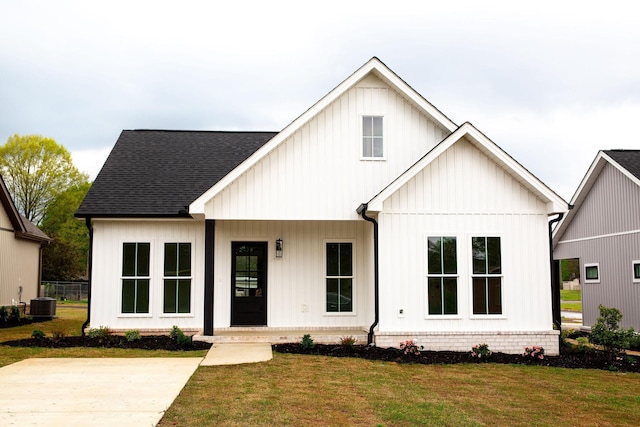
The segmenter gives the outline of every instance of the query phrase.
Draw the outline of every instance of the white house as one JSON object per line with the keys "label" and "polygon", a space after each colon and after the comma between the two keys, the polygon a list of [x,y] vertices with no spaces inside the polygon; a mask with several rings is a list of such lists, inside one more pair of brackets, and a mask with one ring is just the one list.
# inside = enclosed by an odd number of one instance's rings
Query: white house
{"label": "white house", "polygon": [[214,337],[252,330],[283,336],[293,330],[322,335],[323,331],[361,331],[369,342],[381,346],[398,346],[402,340],[415,338],[428,349],[469,350],[473,344],[487,342],[494,351],[520,353],[526,345],[543,345],[548,354],[558,353],[558,332],[552,325],[549,217],[567,211],[567,203],[469,123],[455,124],[374,57],[280,132],[124,131],[76,215],[87,219],[92,232],[90,322],[115,329],[166,330],[173,325]]}

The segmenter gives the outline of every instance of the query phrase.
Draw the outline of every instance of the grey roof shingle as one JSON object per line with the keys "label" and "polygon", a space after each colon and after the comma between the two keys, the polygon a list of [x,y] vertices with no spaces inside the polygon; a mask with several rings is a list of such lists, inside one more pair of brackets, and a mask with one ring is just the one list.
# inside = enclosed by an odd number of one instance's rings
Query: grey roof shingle
{"label": "grey roof shingle", "polygon": [[198,131],[134,130],[125,130],[121,134],[104,165],[76,213],[77,217],[167,217],[178,216],[192,202],[278,133],[276,132],[232,132]]}
{"label": "grey roof shingle", "polygon": [[618,149],[616,150],[605,150],[604,153],[606,154],[627,170],[637,178],[640,179],[640,150],[626,150]]}

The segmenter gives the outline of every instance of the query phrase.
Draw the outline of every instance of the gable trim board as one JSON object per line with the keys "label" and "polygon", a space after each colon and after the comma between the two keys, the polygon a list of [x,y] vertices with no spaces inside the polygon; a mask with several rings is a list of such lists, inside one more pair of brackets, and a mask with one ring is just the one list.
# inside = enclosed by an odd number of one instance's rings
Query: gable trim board
{"label": "gable trim board", "polygon": [[[89,193],[82,206],[104,206],[100,212],[81,208],[77,216],[88,217],[94,230],[91,319],[115,330],[169,328],[173,323],[187,330],[202,330],[215,342],[217,330],[232,331],[230,310],[233,297],[255,297],[251,290],[235,288],[231,269],[234,243],[241,242],[267,243],[267,330],[322,330],[327,328],[366,331],[380,311],[379,323],[372,332],[377,345],[398,346],[401,340],[417,336],[427,340],[427,348],[467,350],[479,342],[490,342],[494,351],[520,353],[525,345],[543,344],[548,354],[558,353],[558,331],[553,331],[551,311],[548,216],[566,211],[567,203],[469,123],[457,126],[376,58],[370,60],[295,120],[244,157],[236,165],[188,203],[188,217],[165,220],[150,215],[146,218],[117,211],[109,215],[108,192]],[[460,310],[454,317],[433,316],[425,312],[427,298],[425,238],[453,232],[460,240]],[[502,302],[505,309],[500,315],[471,314],[470,242],[473,236],[499,236],[505,247]],[[119,314],[120,283],[123,242],[149,242],[154,269],[150,275],[150,312],[135,316]],[[182,315],[162,313],[162,253],[165,242],[192,242],[192,312]],[[506,201],[487,208],[465,198],[451,187],[446,212],[430,209],[426,196],[415,202],[404,188],[427,194],[436,183],[414,179],[424,170],[453,177],[461,188],[474,174],[457,174],[467,166],[486,176],[500,176],[501,184],[490,190],[492,200]],[[377,107],[387,108],[394,144],[385,161],[362,161],[362,136],[357,130],[362,124],[362,115]],[[350,272],[336,278],[327,271],[327,244],[348,242]],[[375,294],[374,225],[356,214],[358,206],[365,206],[380,227],[380,299]],[[334,312],[328,300],[330,288],[344,284],[347,312]],[[392,198],[410,201],[402,213],[386,207],[385,202]],[[153,147],[153,131],[140,131],[136,136],[146,146]],[[117,163],[127,152],[108,158],[105,168],[119,171]],[[358,100],[377,91],[384,91],[379,104]],[[284,241],[284,256],[275,257],[275,241]],[[109,188],[102,172],[93,185]],[[465,163],[447,162],[448,155],[469,160]],[[152,181],[162,189],[163,175],[154,176]],[[188,185],[188,174],[178,176],[183,185]],[[136,149],[124,144],[119,150]],[[179,140],[180,132],[170,135]],[[350,187],[358,191],[341,191]]]}
{"label": "gable trim board", "polygon": [[372,199],[368,203],[369,210],[378,212],[383,209],[383,203],[394,193],[428,165],[451,147],[466,137],[474,145],[503,168],[536,195],[547,203],[547,211],[549,215],[566,212],[568,204],[559,196],[478,130],[471,123],[467,122],[462,125],[435,147],[426,155]]}

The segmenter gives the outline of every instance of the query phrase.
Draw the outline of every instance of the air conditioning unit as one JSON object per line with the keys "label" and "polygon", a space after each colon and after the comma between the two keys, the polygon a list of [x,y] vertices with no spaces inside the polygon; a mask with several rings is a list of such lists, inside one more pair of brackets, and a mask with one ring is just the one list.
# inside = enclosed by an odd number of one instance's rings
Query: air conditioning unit
{"label": "air conditioning unit", "polygon": [[47,318],[51,318],[55,317],[56,313],[56,299],[48,297],[41,297],[30,300],[30,315],[34,317]]}

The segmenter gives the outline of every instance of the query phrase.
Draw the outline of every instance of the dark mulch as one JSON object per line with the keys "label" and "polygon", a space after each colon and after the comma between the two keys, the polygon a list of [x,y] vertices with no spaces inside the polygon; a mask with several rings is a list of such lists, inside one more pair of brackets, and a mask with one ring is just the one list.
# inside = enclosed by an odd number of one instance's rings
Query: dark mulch
{"label": "dark mulch", "polygon": [[150,350],[188,351],[197,350],[205,350],[210,348],[212,344],[199,341],[193,341],[189,346],[180,346],[176,340],[166,335],[143,336],[141,339],[133,341],[127,341],[124,336],[113,335],[105,338],[96,338],[77,336],[71,336],[60,338],[56,340],[49,338],[31,338],[2,342],[0,344],[15,347],[35,347],[58,348],[83,347],[104,348],[141,349]]}
{"label": "dark mulch", "polygon": [[327,345],[317,344],[312,348],[304,349],[300,343],[294,344],[276,344],[272,346],[273,350],[280,353],[319,355],[338,357],[352,357],[401,363],[430,364],[489,363],[548,366],[553,367],[599,369],[630,372],[640,372],[640,358],[632,356],[625,356],[612,362],[608,360],[604,352],[593,350],[587,351],[568,348],[563,348],[561,356],[545,356],[543,360],[537,359],[525,358],[520,355],[493,353],[488,360],[481,360],[471,356],[471,352],[433,351],[421,351],[420,355],[404,354],[401,350],[394,348],[383,348],[360,345],[349,347],[338,345]]}
{"label": "dark mulch", "polygon": [[20,319],[10,318],[6,320],[0,321],[0,329],[6,328],[10,328],[15,327],[27,325],[34,323],[34,319],[30,317],[21,317]]}

